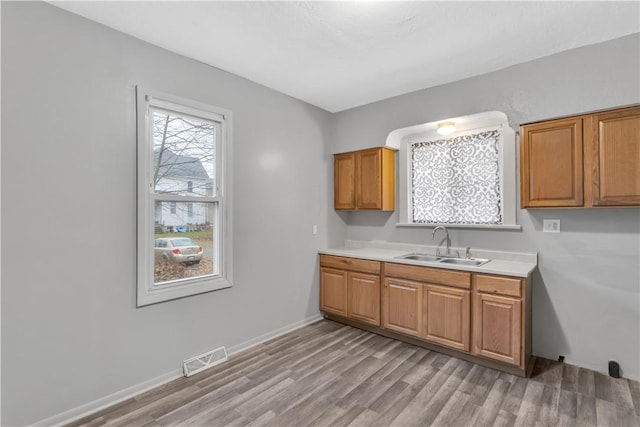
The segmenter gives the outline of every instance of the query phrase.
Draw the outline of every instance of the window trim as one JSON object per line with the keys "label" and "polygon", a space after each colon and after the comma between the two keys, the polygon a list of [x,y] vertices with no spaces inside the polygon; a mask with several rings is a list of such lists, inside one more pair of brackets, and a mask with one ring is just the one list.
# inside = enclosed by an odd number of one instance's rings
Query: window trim
{"label": "window trim", "polygon": [[[386,145],[399,149],[399,220],[396,227],[411,227],[432,228],[443,225],[449,228],[521,230],[521,226],[517,223],[517,196],[516,189],[517,177],[516,134],[509,126],[506,115],[498,110],[450,119],[445,119],[395,130],[388,135]],[[500,128],[501,132],[500,148],[501,154],[499,159],[500,173],[500,181],[503,193],[501,204],[503,211],[503,222],[499,224],[480,224],[414,223],[411,219],[411,153],[409,146],[413,143],[444,138],[437,133],[437,124],[444,121],[452,121],[456,123],[457,128],[456,132],[446,137],[447,139],[484,130]]]}
{"label": "window trim", "polygon": [[[230,174],[232,130],[232,111],[203,103],[138,86],[136,86],[137,150],[137,295],[136,307],[139,307],[231,287],[233,279],[232,220],[230,213],[232,204],[232,194]],[[206,203],[215,202],[219,212],[213,229],[222,231],[218,248],[214,248],[214,256],[218,258],[219,274],[212,276],[199,277],[161,286],[155,286],[153,271],[154,264],[153,237],[155,222],[153,202],[165,200],[173,201],[174,197],[157,193],[152,195],[153,185],[151,180],[153,163],[150,131],[151,133],[150,111],[154,108],[171,111],[181,115],[188,115],[218,123],[220,131],[216,149],[216,196],[211,200],[198,196],[180,196],[181,201]]]}

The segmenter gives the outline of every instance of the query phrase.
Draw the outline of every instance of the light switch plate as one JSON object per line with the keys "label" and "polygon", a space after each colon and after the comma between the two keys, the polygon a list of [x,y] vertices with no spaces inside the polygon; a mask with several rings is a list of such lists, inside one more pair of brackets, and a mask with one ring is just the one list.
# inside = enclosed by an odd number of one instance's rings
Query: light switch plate
{"label": "light switch plate", "polygon": [[558,219],[544,219],[543,222],[543,232],[556,232],[556,233],[560,232],[560,220]]}

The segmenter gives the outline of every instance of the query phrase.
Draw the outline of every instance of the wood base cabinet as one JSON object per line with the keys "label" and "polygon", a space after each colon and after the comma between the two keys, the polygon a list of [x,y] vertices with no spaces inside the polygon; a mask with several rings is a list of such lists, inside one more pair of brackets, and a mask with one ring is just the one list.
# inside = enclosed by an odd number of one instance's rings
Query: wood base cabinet
{"label": "wood base cabinet", "polygon": [[320,271],[320,281],[321,285],[320,300],[320,309],[326,312],[344,316],[347,316],[347,276],[349,274],[345,271],[322,267]]}
{"label": "wood base cabinet", "polygon": [[531,295],[530,280],[482,274],[474,274],[474,339],[473,354],[496,360],[519,367],[524,370],[531,355]]}
{"label": "wood base cabinet", "polygon": [[516,299],[500,297],[491,295],[480,294],[476,296],[474,331],[475,342],[474,353],[510,364],[519,365],[521,354],[521,301]]}
{"label": "wood base cabinet", "polygon": [[427,285],[424,288],[424,322],[425,327],[424,338],[435,343],[464,351],[470,351],[470,291],[441,286]]}
{"label": "wood base cabinet", "polygon": [[323,312],[353,319],[360,322],[376,326],[380,325],[380,262],[320,255],[320,310]]}
{"label": "wood base cabinet", "polygon": [[380,325],[380,277],[372,274],[349,272],[347,284],[348,293],[347,304],[347,317],[366,323],[374,325]]}
{"label": "wood base cabinet", "polygon": [[385,263],[351,258],[320,255],[320,309],[330,318],[388,336],[419,345],[522,376],[528,375],[531,356],[531,291],[530,278],[519,278],[393,263]]}
{"label": "wood base cabinet", "polygon": [[640,107],[632,107],[530,124],[521,126],[521,205],[522,209],[543,208],[559,208],[631,206],[640,206]]}
{"label": "wood base cabinet", "polygon": [[423,286],[419,283],[393,278],[385,278],[382,297],[383,310],[382,327],[405,334],[418,337],[422,335],[422,329],[423,321],[422,317],[423,307]]}
{"label": "wood base cabinet", "polygon": [[404,334],[419,337],[429,342],[463,351],[470,351],[470,273],[400,264],[385,263],[385,275],[383,291],[383,327]]}

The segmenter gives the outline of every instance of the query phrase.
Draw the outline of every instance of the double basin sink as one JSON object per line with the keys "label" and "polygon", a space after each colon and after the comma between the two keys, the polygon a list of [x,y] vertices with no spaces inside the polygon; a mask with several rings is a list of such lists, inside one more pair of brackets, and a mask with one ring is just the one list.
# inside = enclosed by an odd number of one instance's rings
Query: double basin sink
{"label": "double basin sink", "polygon": [[395,257],[395,259],[402,259],[423,262],[435,263],[452,264],[470,266],[480,266],[490,261],[489,259],[469,258],[463,258],[447,257],[436,255],[413,253],[409,253],[411,254],[407,254]]}

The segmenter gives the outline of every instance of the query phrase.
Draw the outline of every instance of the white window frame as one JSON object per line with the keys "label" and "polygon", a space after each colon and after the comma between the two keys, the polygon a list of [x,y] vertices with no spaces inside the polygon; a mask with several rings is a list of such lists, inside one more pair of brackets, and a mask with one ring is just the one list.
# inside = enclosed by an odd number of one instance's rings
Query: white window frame
{"label": "white window frame", "polygon": [[[516,222],[517,202],[516,186],[517,180],[516,141],[515,132],[509,127],[506,115],[498,111],[493,111],[437,121],[395,130],[390,133],[385,144],[390,147],[399,149],[399,221],[395,226],[402,227],[416,227],[431,228],[441,225],[451,228],[492,229],[511,229],[520,230],[521,226]],[[499,154],[499,178],[502,191],[501,197],[502,219],[502,224],[482,224],[416,223],[412,222],[412,174],[411,167],[412,163],[410,147],[413,143],[442,139],[447,139],[468,134],[478,133],[489,129],[500,129]],[[437,123],[452,121],[456,123],[456,132],[445,137],[437,134]]]}
{"label": "white window frame", "polygon": [[[137,181],[137,307],[143,306],[227,288],[232,285],[232,224],[230,212],[231,206],[231,182],[229,165],[231,161],[231,135],[232,113],[228,110],[188,99],[136,86],[137,110],[137,162],[138,166]],[[153,139],[151,109],[160,109],[207,120],[216,124],[216,191],[214,196],[210,197],[191,195],[164,195],[154,191],[153,178]],[[213,248],[218,270],[215,275],[211,275],[176,281],[170,284],[154,285],[154,206],[156,201],[177,201],[184,202],[199,203],[216,202],[217,212],[214,228],[216,235]]]}

